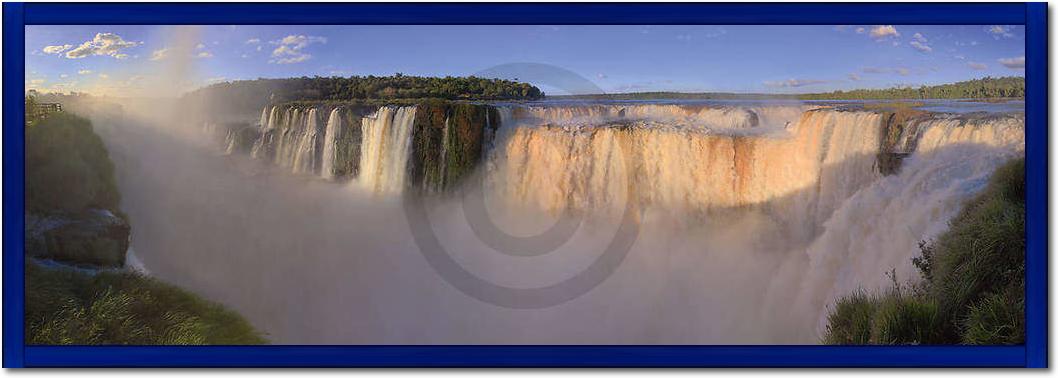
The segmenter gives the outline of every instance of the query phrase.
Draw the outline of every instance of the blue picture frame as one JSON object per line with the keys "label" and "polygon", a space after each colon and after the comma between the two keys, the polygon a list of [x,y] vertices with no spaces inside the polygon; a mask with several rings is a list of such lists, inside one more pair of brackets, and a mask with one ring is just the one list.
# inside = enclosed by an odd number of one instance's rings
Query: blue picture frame
{"label": "blue picture frame", "polygon": [[[603,4],[287,4],[127,4],[3,3],[4,151],[3,318],[3,367],[223,367],[617,367],[1019,367],[1044,368],[1048,366],[1047,232],[1048,176],[1047,3],[899,4]],[[1026,26],[1026,162],[1027,202],[1026,343],[1018,346],[295,346],[29,346],[24,345],[24,136],[23,123],[25,25],[74,24],[883,24],[1013,24]]]}

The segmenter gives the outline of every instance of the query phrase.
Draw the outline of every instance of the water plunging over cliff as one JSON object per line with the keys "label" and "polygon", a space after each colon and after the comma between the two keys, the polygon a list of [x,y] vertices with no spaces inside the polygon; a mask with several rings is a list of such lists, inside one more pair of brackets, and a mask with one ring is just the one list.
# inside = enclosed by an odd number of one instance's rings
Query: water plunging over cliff
{"label": "water plunging over cliff", "polygon": [[363,118],[363,143],[361,148],[359,184],[371,191],[382,193],[400,193],[405,187],[405,180],[409,156],[411,152],[411,146],[416,107],[391,107],[387,106],[381,108],[374,114]]}
{"label": "water plunging over cliff", "polygon": [[[811,343],[818,341],[821,322],[834,299],[858,289],[876,290],[889,285],[888,271],[907,281],[918,276],[910,261],[918,252],[918,242],[936,235],[1004,160],[1024,153],[1024,116],[1018,113],[953,115],[919,112],[899,117],[885,111],[798,105],[597,104],[577,105],[426,103],[417,106],[383,107],[278,105],[262,109],[261,120],[224,142],[282,170],[316,175],[329,181],[307,180],[304,190],[269,190],[267,185],[212,185],[207,188],[254,188],[199,206],[187,217],[203,236],[215,233],[237,239],[202,245],[196,258],[215,262],[214,289],[239,303],[280,342],[399,343]],[[429,214],[442,240],[470,272],[506,285],[535,288],[573,275],[614,235],[604,229],[629,194],[641,232],[625,262],[606,282],[584,296],[543,311],[512,311],[475,300],[453,289],[423,262],[397,203],[381,200],[404,194],[425,196],[438,203]],[[459,201],[467,185],[481,185],[491,213],[513,232],[534,234],[537,216],[545,225],[567,210],[601,222],[588,222],[554,253],[532,258],[502,255],[474,238]],[[231,258],[260,270],[244,282],[221,268]],[[247,215],[214,210],[229,201],[245,201]],[[301,215],[304,226],[269,220],[272,213]],[[158,188],[192,202],[198,198],[177,190],[178,184]],[[166,276],[165,255],[144,258]],[[144,233],[166,234],[165,228],[144,226]],[[208,275],[189,268],[198,283]]]}

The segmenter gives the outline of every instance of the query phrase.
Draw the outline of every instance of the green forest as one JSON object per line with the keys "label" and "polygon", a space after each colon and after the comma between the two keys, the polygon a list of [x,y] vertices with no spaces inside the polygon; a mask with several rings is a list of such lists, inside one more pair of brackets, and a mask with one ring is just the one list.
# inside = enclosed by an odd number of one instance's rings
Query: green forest
{"label": "green forest", "polygon": [[214,84],[190,93],[191,97],[197,94],[207,94],[219,95],[225,98],[269,94],[271,102],[373,99],[424,99],[429,98],[453,100],[534,100],[543,98],[544,94],[537,88],[529,84],[505,80],[474,77],[430,77],[408,76],[399,73],[393,76],[309,77],[269,79],[243,80]]}
{"label": "green forest", "polygon": [[374,106],[417,103],[427,99],[439,99],[455,101],[487,101],[536,100],[544,98],[544,93],[538,88],[529,84],[506,80],[475,77],[430,77],[408,76],[399,73],[393,76],[309,77],[273,79],[240,80],[214,84],[188,93],[181,98],[185,106],[200,114],[251,114],[270,104],[302,102],[316,103],[325,102],[351,102]]}
{"label": "green forest", "polygon": [[999,78],[985,77],[985,78],[933,86],[908,87],[881,89],[863,89],[799,95],[799,99],[820,100],[847,100],[870,99],[977,99],[1000,98],[1025,98],[1025,79],[1021,77],[1005,77]]}

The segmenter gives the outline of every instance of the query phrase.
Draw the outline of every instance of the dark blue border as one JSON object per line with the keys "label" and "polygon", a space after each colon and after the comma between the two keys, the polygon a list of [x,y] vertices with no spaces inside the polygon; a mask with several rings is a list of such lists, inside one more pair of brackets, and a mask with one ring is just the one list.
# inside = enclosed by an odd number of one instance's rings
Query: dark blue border
{"label": "dark blue border", "polygon": [[[539,366],[589,367],[683,367],[710,366],[738,367],[875,366],[902,367],[1047,367],[1047,272],[1047,142],[1047,32],[1046,3],[904,4],[380,4],[116,4],[4,3],[4,130],[4,166],[7,180],[3,190],[4,211],[3,258],[3,367],[114,366],[278,366],[361,366],[366,367],[411,366],[506,367]],[[984,347],[952,346],[889,347],[877,346],[225,346],[197,347],[25,347],[23,340],[24,118],[22,100],[24,92],[24,25],[32,24],[882,24],[1026,24],[1026,107],[1027,241],[1026,346]]]}
{"label": "dark blue border", "polygon": [[734,4],[729,3],[609,4],[605,3],[543,4],[515,3],[496,4],[422,3],[385,4],[287,3],[254,4],[238,3],[186,4],[77,4],[31,3],[25,5],[25,24],[359,24],[729,24],[1024,24],[1026,18],[1025,5],[1017,3],[984,3],[962,4],[940,3],[873,3],[839,4],[808,3],[802,4],[778,3]]}
{"label": "dark blue border", "polygon": [[23,246],[24,224],[24,82],[25,76],[24,48],[23,3],[3,3],[3,110],[3,165],[6,183],[3,187],[3,318],[3,367],[17,367],[23,365],[24,299],[24,250]]}
{"label": "dark blue border", "polygon": [[1026,367],[1046,367],[1048,362],[1047,348],[1048,344],[1048,250],[1047,239],[1049,178],[1048,173],[1048,56],[1047,35],[1048,25],[1046,3],[1029,3],[1026,9],[1026,178],[1027,191],[1026,264]]}
{"label": "dark blue border", "polygon": [[271,366],[276,367],[520,367],[556,366],[573,367],[807,367],[823,366],[844,367],[868,366],[903,367],[1022,367],[1025,362],[1025,348],[1018,346],[969,347],[965,346],[925,347],[845,346],[305,346],[203,347],[70,347],[26,347],[25,366],[42,367],[106,367],[110,366],[151,367],[185,366],[208,367],[234,366],[241,367]]}

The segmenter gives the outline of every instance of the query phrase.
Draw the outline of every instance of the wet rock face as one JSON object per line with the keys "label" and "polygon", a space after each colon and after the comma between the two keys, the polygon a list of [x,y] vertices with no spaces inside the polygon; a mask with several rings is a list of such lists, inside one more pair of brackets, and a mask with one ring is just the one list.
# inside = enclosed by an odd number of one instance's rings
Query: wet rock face
{"label": "wet rock face", "polygon": [[361,151],[362,137],[362,118],[359,113],[354,110],[339,111],[338,117],[341,117],[341,121],[336,129],[336,135],[333,141],[334,145],[333,168],[332,177],[339,179],[346,179],[356,177],[359,173],[359,167]]}
{"label": "wet rock face", "polygon": [[229,130],[225,140],[226,144],[226,151],[229,153],[236,153],[234,152],[249,154],[252,150],[253,145],[260,135],[260,130],[251,126],[246,126]]}
{"label": "wet rock face", "polygon": [[927,112],[906,108],[905,109],[887,110],[882,113],[882,129],[881,143],[876,160],[877,169],[884,175],[892,175],[898,173],[903,161],[915,148],[915,143],[918,133],[918,124],[927,116]]}
{"label": "wet rock face", "polygon": [[73,265],[105,268],[120,267],[124,266],[126,253],[129,245],[130,227],[128,221],[106,209],[89,209],[79,213],[64,215],[47,215],[27,214],[25,235],[27,256],[52,260]]}
{"label": "wet rock face", "polygon": [[483,105],[452,103],[428,103],[419,105],[416,115],[413,139],[413,158],[410,162],[410,175],[414,186],[426,191],[445,191],[458,185],[476,169],[481,160],[486,143],[499,125],[499,116],[494,108]]}

